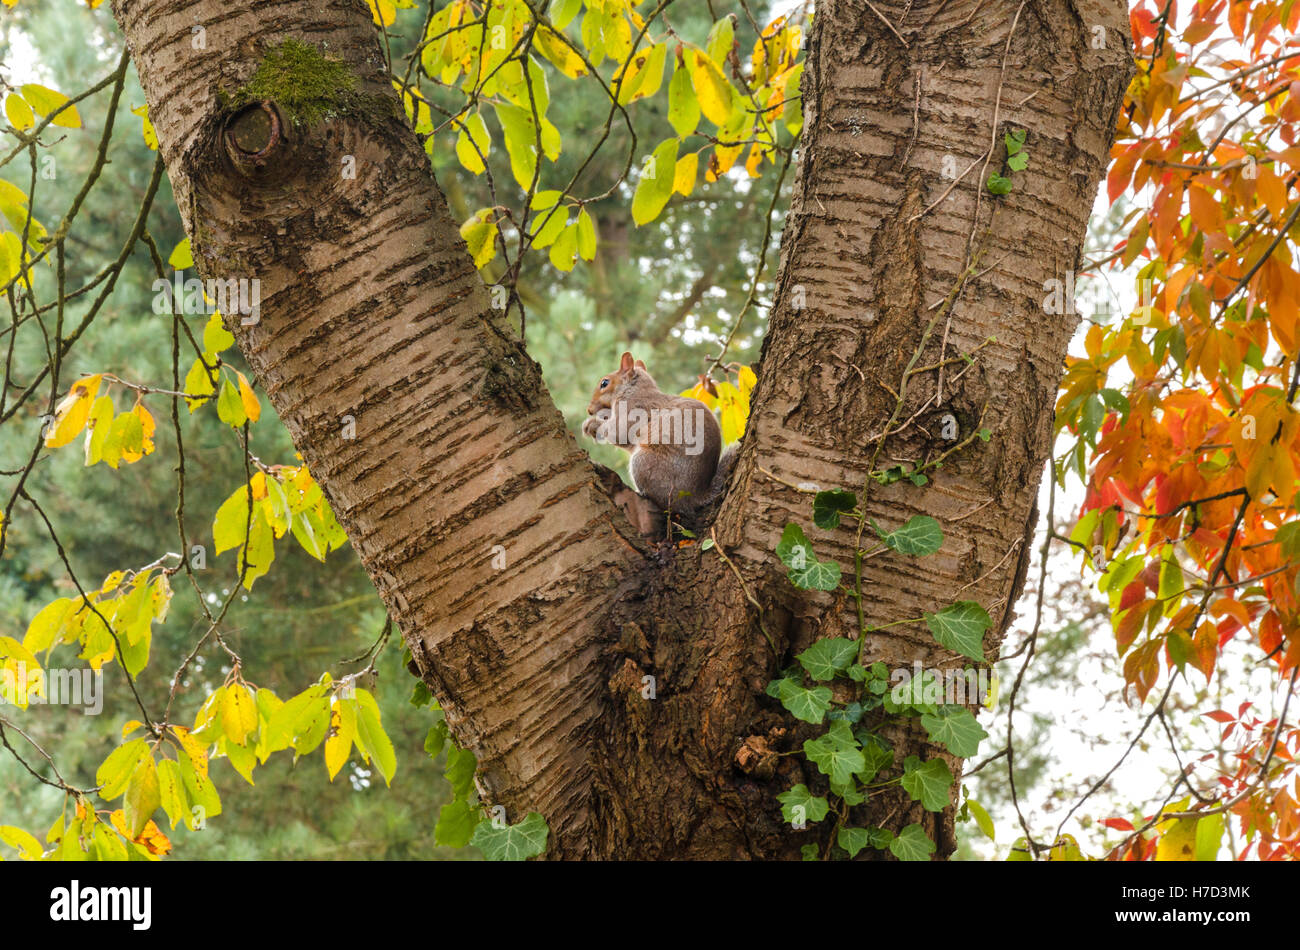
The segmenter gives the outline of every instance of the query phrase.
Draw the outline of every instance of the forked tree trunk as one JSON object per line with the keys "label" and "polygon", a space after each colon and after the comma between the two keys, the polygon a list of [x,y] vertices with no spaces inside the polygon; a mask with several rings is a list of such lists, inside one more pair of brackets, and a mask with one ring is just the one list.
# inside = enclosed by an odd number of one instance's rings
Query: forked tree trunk
{"label": "forked tree trunk", "polygon": [[[550,821],[552,857],[791,857],[816,833],[784,826],[774,796],[802,778],[800,757],[769,754],[797,748],[797,725],[762,692],[772,673],[818,636],[858,634],[852,600],[793,590],[772,553],[786,520],[810,521],[808,499],[784,483],[862,488],[875,435],[894,411],[900,380],[937,308],[967,272],[956,303],[920,348],[919,367],[983,346],[971,371],[945,364],[943,391],[907,433],[886,443],[880,461],[944,452],[936,420],[952,412],[963,439],[982,423],[994,436],[954,454],[925,488],[879,487],[868,496],[869,514],[888,526],[925,512],[943,523],[944,549],[925,561],[881,556],[867,562],[865,607],[873,627],[965,598],[986,604],[996,621],[986,648],[994,656],[1019,585],[1063,354],[1077,318],[1042,313],[1043,283],[1074,267],[1131,62],[1122,2],[1054,0],[1009,4],[829,0],[818,5],[804,84],[806,123],[800,176],[784,240],[779,286],[742,457],[715,528],[735,572],[714,552],[651,553],[610,500],[609,485],[566,431],[535,366],[490,302],[382,69],[379,39],[362,0],[268,4],[253,0],[115,0],[201,276],[261,280],[260,321],[227,324],[334,508],[461,743],[478,754],[481,792],[514,820],[535,809]],[[229,100],[286,36],[311,44],[346,65],[358,82],[330,119],[277,134]],[[987,148],[1011,127],[1027,129],[1031,163],[1007,197],[976,200]],[[954,660],[913,625],[873,633],[868,656],[896,666]],[[945,854],[952,848],[951,809],[937,820],[898,795],[881,794],[862,805],[860,819],[894,828],[923,819]],[[907,419],[937,390],[936,371],[912,376],[900,418]],[[844,528],[818,540],[820,553],[852,568],[853,536]],[[933,755],[920,734],[898,735],[899,754]],[[493,546],[505,546],[505,568],[493,568]],[[643,699],[645,677],[654,676],[655,699]]]}

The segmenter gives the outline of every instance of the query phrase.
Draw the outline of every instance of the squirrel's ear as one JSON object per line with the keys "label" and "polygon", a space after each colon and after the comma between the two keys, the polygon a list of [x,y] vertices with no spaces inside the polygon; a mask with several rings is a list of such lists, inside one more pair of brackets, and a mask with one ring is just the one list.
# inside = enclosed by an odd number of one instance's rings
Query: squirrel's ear
{"label": "squirrel's ear", "polygon": [[634,362],[630,352],[624,352],[621,359],[620,370],[621,372],[625,372],[633,368]]}
{"label": "squirrel's ear", "polygon": [[644,362],[640,360],[635,360],[635,367],[642,370],[646,370],[646,366]]}

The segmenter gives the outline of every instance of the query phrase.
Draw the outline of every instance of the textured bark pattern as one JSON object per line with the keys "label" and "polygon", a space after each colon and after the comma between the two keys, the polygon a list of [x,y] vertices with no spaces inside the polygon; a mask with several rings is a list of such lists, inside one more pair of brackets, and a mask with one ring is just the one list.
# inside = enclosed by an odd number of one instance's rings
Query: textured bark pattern
{"label": "textured bark pattern", "polygon": [[[745,565],[751,586],[788,601],[788,585],[774,574],[770,555],[787,521],[810,522],[810,498],[773,479],[863,491],[877,437],[894,411],[902,377],[930,321],[965,270],[969,237],[980,260],[947,319],[940,319],[916,366],[930,366],[985,345],[972,368],[953,383],[964,362],[945,366],[942,398],[920,414],[917,427],[886,442],[877,467],[933,458],[955,444],[943,438],[941,417],[950,412],[959,423],[958,442],[983,425],[994,434],[950,457],[922,490],[905,481],[869,490],[867,512],[889,528],[921,513],[938,518],[946,535],[940,553],[921,559],[888,554],[867,560],[863,582],[866,622],[876,626],[919,616],[961,598],[980,602],[995,620],[984,646],[993,660],[1021,585],[1062,360],[1078,318],[1043,313],[1044,283],[1075,267],[1131,65],[1123,4],[1026,1],[1007,47],[1018,4],[970,2],[889,3],[835,0],[818,4],[803,87],[806,123],[801,170],[785,231],[778,300],[765,344],[750,430],[717,536]],[[961,667],[962,659],[940,648],[923,624],[905,624],[870,634],[867,656],[891,666]],[[842,596],[811,595],[794,602],[793,650],[823,635],[857,635],[856,607]],[[1027,128],[1030,163],[1006,197],[976,199],[999,98],[996,145],[988,171],[1001,168],[1004,131]],[[898,792],[876,796],[865,808],[866,821],[926,822],[942,850],[953,846],[949,813],[939,822]],[[854,532],[813,532],[820,554],[853,569]],[[937,370],[912,376],[899,421],[911,418],[937,389]],[[895,738],[900,754],[933,755],[920,728]]]}
{"label": "textured bark pattern", "polygon": [[[446,712],[457,740],[477,752],[486,797],[505,805],[511,822],[536,809],[551,821],[559,854],[583,854],[588,844],[589,738],[603,678],[599,666],[600,618],[618,576],[644,558],[630,529],[609,503],[588,460],[566,431],[533,363],[494,310],[382,69],[377,35],[361,0],[302,2],[120,0],[114,7],[134,55],[200,274],[208,278],[258,278],[261,282],[261,322],[247,327],[228,317],[226,322],[317,478]],[[315,44],[358,76],[353,108],[314,127],[296,129],[258,165],[231,160],[220,134],[229,113],[218,93],[234,94],[270,48],[288,35]],[[507,567],[493,570],[492,547],[505,546]],[[192,25],[203,25],[205,49],[194,50]],[[346,416],[355,421],[355,439],[344,439]],[[356,179],[343,175],[347,155],[355,161]]]}
{"label": "textured bark pattern", "polygon": [[[532,363],[494,312],[381,70],[377,37],[362,2],[116,0],[201,274],[262,280],[261,323],[230,328],[331,501],[461,742],[477,752],[485,795],[516,817],[538,809],[552,826],[552,857],[792,857],[813,834],[784,827],[774,795],[806,777],[795,750],[807,733],[762,692],[771,674],[817,636],[853,632],[847,599],[794,592],[771,555],[786,520],[810,521],[808,498],[765,476],[861,488],[867,439],[888,418],[899,377],[931,312],[962,268],[974,216],[978,168],[929,214],[915,217],[945,189],[944,157],[963,168],[987,146],[1013,5],[875,0],[875,7],[911,40],[906,47],[862,0],[819,3],[805,83],[807,126],[801,175],[783,246],[780,286],[741,462],[716,527],[748,590],[715,552],[661,550],[651,559],[608,496],[618,493],[568,437]],[[997,610],[1013,600],[1061,362],[1074,320],[1043,317],[1041,281],[1074,265],[1129,66],[1121,3],[1026,2],[1012,42],[998,125],[1027,127],[1033,163],[1004,200],[981,266],[942,332],[948,356],[998,336],[941,402],[970,431],[986,401],[993,441],[954,458],[924,491],[894,487],[871,494],[870,514],[890,526],[922,511],[940,518],[947,536],[943,552],[924,561],[877,557],[867,572],[869,622],[883,623],[942,607],[959,593]],[[288,35],[314,44],[346,63],[360,79],[353,107],[315,127],[295,130],[262,161],[233,155],[221,140],[229,110],[217,93],[236,91],[272,45]],[[918,628],[900,627],[871,641],[872,659],[951,663]],[[945,851],[952,847],[950,813],[938,826],[909,802],[883,795],[866,805],[866,817],[895,828],[924,817]],[[852,565],[852,536],[816,534],[821,554]],[[912,459],[943,447],[932,439],[891,441],[886,453]],[[924,750],[923,735],[897,735],[900,755]],[[1109,50],[1089,50],[1093,24],[1105,25]],[[509,567],[494,573],[489,549],[504,544]],[[935,386],[932,372],[916,378],[913,400]],[[193,50],[193,25],[206,29],[206,50]],[[343,416],[355,418],[356,440],[342,439]],[[356,180],[339,175],[345,156],[355,158]],[[939,359],[938,333],[922,363]]]}

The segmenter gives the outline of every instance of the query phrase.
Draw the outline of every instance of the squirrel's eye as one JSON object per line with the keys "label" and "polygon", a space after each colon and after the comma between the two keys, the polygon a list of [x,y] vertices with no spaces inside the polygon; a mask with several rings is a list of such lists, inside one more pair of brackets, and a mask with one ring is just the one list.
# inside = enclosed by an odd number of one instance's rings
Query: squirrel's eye
{"label": "squirrel's eye", "polygon": [[609,378],[603,378],[600,383],[600,388],[602,389],[607,387],[609,383]]}

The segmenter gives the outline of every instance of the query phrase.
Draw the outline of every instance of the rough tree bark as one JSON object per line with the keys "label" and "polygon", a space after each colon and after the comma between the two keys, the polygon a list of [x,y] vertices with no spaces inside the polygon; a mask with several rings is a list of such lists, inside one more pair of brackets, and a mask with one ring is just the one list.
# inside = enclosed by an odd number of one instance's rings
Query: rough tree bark
{"label": "rough tree bark", "polygon": [[[927,560],[876,557],[865,568],[868,622],[882,625],[963,598],[981,601],[998,620],[986,643],[993,658],[1020,586],[1061,361],[1076,318],[1044,315],[1042,283],[1074,266],[1131,63],[1124,6],[1117,0],[1027,0],[1022,4],[829,0],[818,4],[804,83],[806,130],[773,311],[742,456],[715,528],[734,570],[713,552],[649,550],[610,500],[610,486],[567,432],[534,363],[492,307],[387,80],[376,31],[363,1],[115,0],[201,276],[261,280],[260,321],[226,322],[334,508],[461,743],[478,754],[481,793],[515,820],[536,809],[551,823],[550,857],[790,857],[817,832],[785,827],[774,796],[802,777],[798,756],[777,756],[804,737],[762,690],[772,673],[818,636],[857,635],[856,607],[845,597],[794,591],[772,554],[786,520],[808,521],[808,498],[785,485],[805,481],[861,489],[908,361],[921,347],[920,367],[984,346],[968,373],[946,366],[941,392],[908,432],[886,442],[881,458],[919,458],[945,450],[930,422],[950,411],[966,435],[983,424],[994,438],[953,455],[925,489],[876,488],[867,499],[870,516],[891,525],[924,511],[943,523],[944,550]],[[356,80],[325,121],[297,127],[287,120],[288,102],[245,103],[239,92],[285,38],[300,40],[346,66]],[[998,168],[1003,130],[1025,127],[1033,160],[1006,198],[977,197],[987,149]],[[888,793],[862,805],[862,820],[895,828],[922,819],[945,855],[952,848],[951,809],[937,818]],[[913,626],[873,633],[868,655],[894,666],[953,660]],[[937,370],[912,376],[900,418],[910,418],[937,391]],[[854,536],[844,528],[817,542],[822,554],[853,565]],[[921,346],[926,325],[965,271],[956,304]],[[920,734],[897,735],[899,754],[934,754]],[[644,675],[656,677],[657,699],[640,698]],[[504,545],[508,566],[494,571],[491,551]]]}

